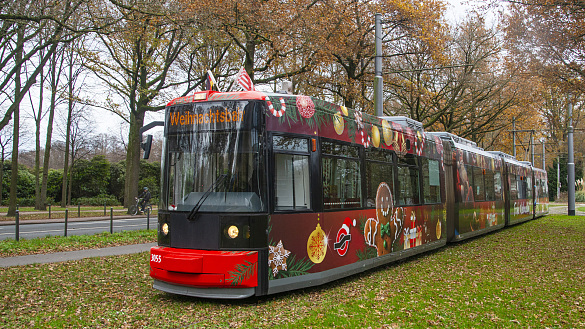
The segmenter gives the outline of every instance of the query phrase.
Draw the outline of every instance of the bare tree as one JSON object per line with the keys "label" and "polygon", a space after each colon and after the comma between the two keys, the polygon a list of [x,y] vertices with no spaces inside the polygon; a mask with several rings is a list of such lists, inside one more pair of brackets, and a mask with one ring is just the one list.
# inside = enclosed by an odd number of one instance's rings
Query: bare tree
{"label": "bare tree", "polygon": [[5,160],[11,155],[11,151],[8,147],[12,142],[13,137],[11,124],[10,124],[0,131],[0,206],[2,203],[3,186],[4,164]]}

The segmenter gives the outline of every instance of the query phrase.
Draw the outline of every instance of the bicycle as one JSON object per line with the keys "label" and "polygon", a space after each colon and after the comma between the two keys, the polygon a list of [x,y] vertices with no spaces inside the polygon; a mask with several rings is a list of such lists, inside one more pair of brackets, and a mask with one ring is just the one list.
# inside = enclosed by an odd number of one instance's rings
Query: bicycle
{"label": "bicycle", "polygon": [[[135,197],[136,204],[130,206],[129,208],[129,212],[131,215],[135,215],[139,214],[140,210],[140,203],[142,200],[142,198]],[[150,215],[148,214],[152,213],[152,205],[148,203],[144,206],[144,214],[146,215]]]}

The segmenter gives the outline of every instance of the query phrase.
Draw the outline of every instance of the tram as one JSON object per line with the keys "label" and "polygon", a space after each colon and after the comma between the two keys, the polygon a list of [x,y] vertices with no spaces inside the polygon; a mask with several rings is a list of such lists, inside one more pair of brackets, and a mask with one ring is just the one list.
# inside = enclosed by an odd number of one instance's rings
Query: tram
{"label": "tram", "polygon": [[166,106],[162,162],[162,183],[158,217],[158,245],[151,249],[150,266],[155,289],[175,294],[211,298],[243,298],[270,294],[322,284],[420,253],[495,230],[548,212],[546,193],[546,172],[534,168],[502,153],[486,152],[472,142],[448,133],[426,133],[421,123],[405,117],[377,117],[309,96],[254,91],[218,92],[209,90],[173,100]]}

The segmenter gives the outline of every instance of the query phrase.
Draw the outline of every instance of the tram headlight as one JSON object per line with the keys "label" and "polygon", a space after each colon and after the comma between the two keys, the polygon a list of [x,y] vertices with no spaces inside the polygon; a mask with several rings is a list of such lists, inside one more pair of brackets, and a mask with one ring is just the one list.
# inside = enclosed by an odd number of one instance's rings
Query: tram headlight
{"label": "tram headlight", "polygon": [[166,236],[167,234],[168,236],[169,231],[169,227],[168,223],[164,223],[161,228],[162,233]]}
{"label": "tram headlight", "polygon": [[234,249],[257,248],[264,248],[268,245],[266,229],[267,230],[268,215],[246,216],[241,216],[228,215],[220,217],[221,232],[220,230],[220,248],[230,250]]}
{"label": "tram headlight", "polygon": [[228,227],[227,231],[227,235],[232,239],[233,239],[237,238],[239,234],[239,230],[237,226],[233,225],[232,225]]}

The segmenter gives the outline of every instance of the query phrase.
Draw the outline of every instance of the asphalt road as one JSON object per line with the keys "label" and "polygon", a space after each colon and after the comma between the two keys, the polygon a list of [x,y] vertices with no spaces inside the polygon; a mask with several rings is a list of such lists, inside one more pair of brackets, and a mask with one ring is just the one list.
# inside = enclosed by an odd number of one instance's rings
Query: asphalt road
{"label": "asphalt road", "polygon": [[[26,221],[19,226],[19,233],[20,239],[30,239],[49,236],[63,236],[65,233],[65,225],[64,221],[60,222],[32,223],[26,223]],[[91,235],[104,232],[110,232],[110,221],[109,216],[92,220],[76,221],[68,221],[67,226],[67,236],[78,235]],[[113,218],[113,232],[119,232],[123,231],[147,229],[147,218],[144,216],[137,216],[129,218]],[[16,239],[16,227],[13,223],[12,225],[0,225],[0,240],[11,239]],[[157,216],[150,216],[150,229],[157,229]]]}

